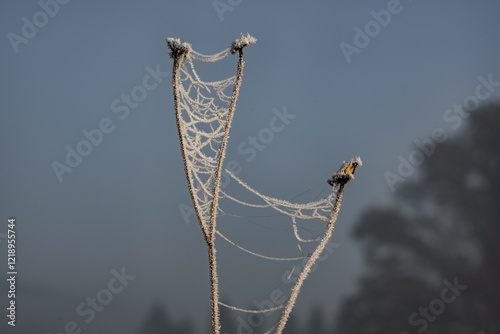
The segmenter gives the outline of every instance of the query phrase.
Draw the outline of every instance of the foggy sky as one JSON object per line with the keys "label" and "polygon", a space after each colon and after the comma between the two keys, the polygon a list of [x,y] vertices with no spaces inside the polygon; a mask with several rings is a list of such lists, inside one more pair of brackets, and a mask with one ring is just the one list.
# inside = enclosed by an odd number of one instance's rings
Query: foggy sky
{"label": "foggy sky", "polygon": [[[480,76],[500,82],[499,3],[495,1],[404,1],[395,7],[395,1],[353,3],[349,1],[294,1],[242,2],[220,16],[211,1],[96,1],[60,3],[35,32],[24,29],[31,38],[22,37],[26,20],[33,24],[35,14],[44,9],[36,2],[5,1],[0,4],[1,58],[1,120],[0,209],[3,223],[11,216],[17,217],[18,267],[18,327],[14,330],[3,321],[0,327],[10,333],[36,328],[41,333],[59,333],[69,321],[75,321],[85,333],[134,333],[154,302],[163,303],[174,317],[194,317],[200,326],[207,324],[209,313],[209,282],[206,245],[194,216],[185,222],[178,205],[190,205],[175,121],[171,77],[172,62],[164,39],[177,36],[207,55],[223,50],[242,33],[251,33],[259,42],[245,49],[246,66],[226,158],[239,162],[241,178],[263,193],[280,198],[306,201],[330,192],[326,179],[345,161],[358,154],[365,162],[347,188],[332,241],[340,246],[305,282],[295,310],[299,316],[319,303],[332,315],[342,297],[356,288],[356,277],[363,269],[363,262],[349,232],[360,211],[367,206],[386,203],[392,192],[383,173],[397,173],[400,157],[409,158],[415,140],[430,137],[433,129],[440,128],[450,135],[457,131],[444,118],[446,111],[476,92]],[[280,276],[290,268],[290,263],[270,264],[248,256],[220,241],[220,293],[237,306],[246,307],[267,298],[275,288],[287,290]],[[284,257],[293,247],[285,223],[271,230],[230,220],[221,226],[256,251]],[[77,306],[107,287],[115,272],[124,269],[134,277],[90,323],[77,312]],[[253,160],[237,147],[269,125],[274,109],[285,109],[295,116]],[[58,178],[54,170],[54,161],[66,165],[67,147],[75,151],[87,132],[97,128],[106,130],[101,141],[75,168]],[[364,32],[367,24],[389,6],[395,13],[363,47],[356,47],[356,26]],[[134,108],[122,102],[122,94],[129,94],[152,71],[158,75],[147,83],[156,84]],[[237,57],[233,57],[215,70],[206,65],[200,73],[215,80],[235,73]],[[340,46],[344,42],[359,50],[346,58]],[[498,99],[500,90],[495,87],[484,103]],[[2,303],[7,302],[5,281],[0,284]],[[6,238],[0,238],[1,254],[6,254]],[[12,33],[26,40],[12,43]]]}

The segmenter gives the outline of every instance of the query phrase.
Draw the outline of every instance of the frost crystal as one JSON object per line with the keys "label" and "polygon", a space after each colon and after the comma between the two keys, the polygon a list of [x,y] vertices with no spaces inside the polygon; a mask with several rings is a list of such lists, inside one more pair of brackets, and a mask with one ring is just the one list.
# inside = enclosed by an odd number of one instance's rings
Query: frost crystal
{"label": "frost crystal", "polygon": [[181,44],[181,42],[179,38],[167,38],[167,43],[171,51],[170,51],[169,55],[173,58],[175,59],[184,54],[187,55],[191,49],[191,44],[185,42]]}
{"label": "frost crystal", "polygon": [[241,37],[233,42],[231,48],[231,53],[233,54],[244,48],[246,46],[256,43],[257,39],[253,37],[247,33],[246,35],[241,34]]}

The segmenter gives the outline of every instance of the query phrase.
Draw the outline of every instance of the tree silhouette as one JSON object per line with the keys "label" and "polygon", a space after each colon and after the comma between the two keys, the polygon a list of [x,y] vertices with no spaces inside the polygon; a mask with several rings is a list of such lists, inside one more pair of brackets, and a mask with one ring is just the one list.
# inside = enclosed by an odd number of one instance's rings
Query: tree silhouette
{"label": "tree silhouette", "polygon": [[163,334],[167,333],[172,334],[191,334],[195,333],[194,329],[191,323],[188,319],[181,320],[180,324],[172,320],[165,310],[164,307],[157,303],[153,305],[153,306],[140,327],[137,333],[140,334]]}
{"label": "tree silhouette", "polygon": [[306,324],[306,333],[324,334],[328,333],[328,327],[324,317],[323,310],[319,305],[315,305],[311,310],[308,318]]}
{"label": "tree silhouette", "polygon": [[297,320],[297,317],[293,312],[289,319],[286,327],[285,328],[283,333],[286,334],[301,334],[303,333],[301,330]]}
{"label": "tree silhouette", "polygon": [[429,140],[425,142],[429,155],[410,180],[406,180],[396,191],[393,205],[382,208],[372,208],[364,212],[355,229],[354,236],[362,242],[368,267],[367,273],[360,279],[358,291],[346,299],[338,319],[336,329],[339,334],[362,333],[445,333],[500,333],[500,284],[500,244],[498,240],[500,233],[500,105],[490,105],[471,111],[459,132],[438,144]]}
{"label": "tree silhouette", "polygon": [[[228,333],[237,333],[237,330],[238,322],[236,321],[237,313],[227,308],[223,307],[220,310],[220,314],[221,332],[225,334]],[[225,299],[222,299],[222,303],[223,302],[227,304],[232,304],[231,302]],[[207,333],[209,332],[208,330]]]}

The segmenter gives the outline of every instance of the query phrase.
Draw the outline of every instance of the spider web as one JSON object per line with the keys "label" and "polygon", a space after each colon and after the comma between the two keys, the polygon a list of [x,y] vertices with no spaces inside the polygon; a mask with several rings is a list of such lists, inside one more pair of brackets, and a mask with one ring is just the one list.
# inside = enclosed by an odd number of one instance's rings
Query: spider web
{"label": "spider web", "polygon": [[[237,79],[238,74],[219,81],[208,82],[201,79],[195,68],[195,61],[208,62],[217,62],[231,55],[234,51],[235,45],[243,42],[252,42],[251,36],[247,35],[233,43],[233,46],[213,55],[204,55],[193,50],[189,44],[185,43],[181,45],[179,40],[171,40],[169,45],[174,43],[177,48],[184,46],[188,51],[179,65],[176,85],[178,97],[176,108],[179,115],[179,130],[185,153],[186,169],[191,181],[191,191],[195,206],[198,210],[201,223],[208,227],[212,213],[212,204],[214,193],[214,181],[219,158],[222,139],[228,121],[228,117]],[[294,203],[264,195],[252,188],[226,169],[225,172],[245,190],[258,198],[253,204],[240,200],[220,189],[218,194],[221,198],[226,198],[236,203],[257,209],[262,208],[270,208],[290,217],[294,235],[300,247],[300,243],[319,242],[319,238],[307,239],[301,237],[297,225],[298,220],[311,220],[328,221],[333,206],[334,192],[322,200],[302,204]],[[262,255],[244,248],[230,240],[219,231],[215,232],[228,242],[248,253],[272,260],[296,260],[304,257],[282,258]],[[217,207],[218,214],[224,214],[223,208]]]}
{"label": "spider web", "polygon": [[[302,236],[299,222],[317,223],[321,230],[329,220],[332,212],[336,191],[331,192],[330,195],[319,200],[306,203],[295,203],[285,200],[279,199],[265,195],[254,189],[240,179],[228,170],[224,170],[236,183],[244,191],[248,192],[248,195],[253,198],[252,202],[242,200],[231,195],[226,190],[221,190],[221,198],[225,198],[235,203],[257,210],[271,209],[277,212],[280,217],[284,216],[288,217],[290,225],[300,253],[295,257],[277,257],[264,255],[254,252],[243,247],[230,240],[217,229],[217,234],[229,243],[243,251],[264,259],[279,261],[289,261],[300,260],[305,258],[301,244],[320,242],[322,233],[315,233],[316,237],[312,238]],[[227,212],[222,205],[219,208],[222,215],[229,215],[238,217],[238,215]]]}
{"label": "spider web", "polygon": [[[209,237],[210,233],[216,234],[230,244],[247,253],[264,259],[278,261],[293,261],[305,259],[301,244],[319,242],[323,236],[324,232],[313,238],[303,237],[298,226],[298,221],[309,221],[318,222],[320,227],[325,227],[331,218],[338,189],[336,181],[332,181],[333,191],[325,198],[307,203],[294,203],[265,195],[254,189],[228,170],[224,170],[242,191],[247,193],[253,200],[242,200],[222,189],[216,182],[222,172],[222,163],[225,153],[225,146],[234,111],[243,70],[243,47],[252,44],[256,41],[252,36],[242,35],[232,46],[214,55],[204,55],[192,50],[191,45],[186,43],[181,44],[179,39],[167,39],[174,61],[173,82],[178,129],[190,192],[197,215],[208,243],[215,241]],[[297,256],[285,258],[266,255],[243,247],[231,240],[215,228],[214,217],[218,215],[235,215],[227,211],[217,202],[219,197],[255,210],[272,209],[288,218],[299,250]],[[195,62],[216,62],[236,53],[240,53],[237,74],[219,81],[207,82],[202,80],[195,69]],[[234,310],[254,313],[271,311],[283,307],[283,305],[271,310],[247,310],[219,303]],[[338,177],[350,177],[353,175],[341,174],[348,171],[344,169]]]}
{"label": "spider web", "polygon": [[[195,58],[190,57],[180,66],[179,86],[179,107],[181,115],[181,127],[186,153],[187,166],[193,182],[193,194],[200,211],[200,218],[204,224],[208,226],[211,215],[211,204],[213,196],[213,186],[215,173],[220,146],[227,120],[232,93],[236,79],[236,75],[218,82],[205,82],[201,80],[195,70],[193,62]],[[230,52],[225,52],[214,59],[224,59]],[[196,60],[203,60],[207,57],[196,57]]]}

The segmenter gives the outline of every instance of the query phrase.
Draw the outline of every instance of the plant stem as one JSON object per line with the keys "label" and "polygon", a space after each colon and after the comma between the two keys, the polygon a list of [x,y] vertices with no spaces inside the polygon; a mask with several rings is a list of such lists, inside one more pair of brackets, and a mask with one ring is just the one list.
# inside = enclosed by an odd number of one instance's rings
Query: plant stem
{"label": "plant stem", "polygon": [[217,215],[220,184],[223,163],[225,156],[230,127],[233,117],[240,86],[242,78],[244,65],[242,48],[239,51],[239,59],[236,80],[226,120],[224,132],[221,142],[217,164],[214,177],[213,194],[212,200],[211,215],[209,231],[209,240],[208,244],[209,252],[210,277],[211,289],[212,330],[214,334],[220,334],[220,328],[219,304],[218,287],[218,282],[216,258],[215,238],[216,234],[216,219]]}
{"label": "plant stem", "polygon": [[334,224],[337,218],[340,207],[344,187],[345,183],[340,183],[339,187],[329,222],[320,243],[307,262],[297,279],[283,313],[275,333],[277,334],[281,334],[287,322],[301,288],[311,269],[323,251],[334,230]]}
{"label": "plant stem", "polygon": [[190,173],[188,165],[188,155],[183,138],[184,134],[181,124],[181,111],[179,105],[179,92],[178,87],[179,69],[182,61],[185,56],[181,54],[177,57],[174,58],[173,67],[173,82],[174,98],[176,114],[176,121],[183,159],[185,172],[188,183],[189,192],[193,203],[196,214],[206,242],[209,243],[209,234],[207,228],[203,222],[201,212],[198,204],[196,200],[194,191],[193,180]]}

